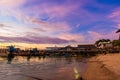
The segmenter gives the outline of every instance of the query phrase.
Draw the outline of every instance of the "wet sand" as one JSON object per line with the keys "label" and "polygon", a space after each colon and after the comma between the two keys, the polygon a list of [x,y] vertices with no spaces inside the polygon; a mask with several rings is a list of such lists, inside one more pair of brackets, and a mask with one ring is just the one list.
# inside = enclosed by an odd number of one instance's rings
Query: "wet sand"
{"label": "wet sand", "polygon": [[88,67],[83,76],[85,80],[120,80],[120,54],[109,54],[105,55],[99,55],[95,57],[90,58],[88,62]]}

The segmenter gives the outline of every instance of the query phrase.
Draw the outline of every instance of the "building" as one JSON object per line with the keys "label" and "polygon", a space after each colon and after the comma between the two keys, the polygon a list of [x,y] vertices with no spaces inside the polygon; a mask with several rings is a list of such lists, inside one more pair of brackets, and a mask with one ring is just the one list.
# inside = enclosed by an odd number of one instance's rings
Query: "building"
{"label": "building", "polygon": [[82,45],[78,45],[77,49],[78,48],[80,50],[94,50],[98,48],[93,44],[84,44]]}
{"label": "building", "polygon": [[49,51],[59,50],[60,49],[64,47],[46,47],[46,50]]}
{"label": "building", "polygon": [[59,48],[59,50],[68,51],[78,50],[78,48],[76,47],[72,47],[71,45],[67,45],[69,46]]}
{"label": "building", "polygon": [[46,50],[53,51],[57,50],[62,51],[75,51],[79,50],[77,51],[84,50],[96,50],[98,48],[93,44],[85,44],[81,45],[76,46],[78,47],[73,47],[70,45],[63,47],[46,47]]}

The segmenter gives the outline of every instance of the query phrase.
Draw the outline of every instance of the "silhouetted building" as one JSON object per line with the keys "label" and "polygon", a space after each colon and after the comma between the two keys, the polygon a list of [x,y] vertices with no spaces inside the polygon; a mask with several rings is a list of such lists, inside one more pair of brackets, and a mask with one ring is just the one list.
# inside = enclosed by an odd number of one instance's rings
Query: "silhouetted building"
{"label": "silhouetted building", "polygon": [[78,48],[77,47],[73,47],[70,45],[68,45],[68,46],[60,48],[59,50],[67,51],[78,50]]}
{"label": "silhouetted building", "polygon": [[93,44],[84,44],[82,45],[78,45],[78,49],[81,50],[92,50],[98,48]]}
{"label": "silhouetted building", "polygon": [[53,51],[57,50],[60,51],[74,51],[87,50],[96,50],[98,48],[93,44],[85,44],[81,45],[76,46],[78,47],[73,47],[70,45],[63,47],[46,47],[46,50]]}
{"label": "silhouetted building", "polygon": [[51,51],[58,50],[64,47],[46,47],[46,50]]}

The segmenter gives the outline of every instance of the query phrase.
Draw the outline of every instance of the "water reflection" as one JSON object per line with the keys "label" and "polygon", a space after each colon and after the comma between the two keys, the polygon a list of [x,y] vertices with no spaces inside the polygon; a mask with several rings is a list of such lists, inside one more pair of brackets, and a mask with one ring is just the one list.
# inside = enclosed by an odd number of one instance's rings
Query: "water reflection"
{"label": "water reflection", "polygon": [[[12,63],[13,64],[6,64],[7,60],[5,59],[0,61],[0,79],[3,80],[22,80],[20,79],[25,80],[39,80],[37,79],[44,80],[75,80],[74,70],[73,69],[74,67],[77,68],[79,74],[82,75],[84,72],[87,66],[86,63],[82,63],[87,59],[83,59],[76,57],[63,58],[65,57],[59,58],[53,58],[45,57],[47,58],[37,57],[31,57],[30,60],[27,60],[27,57],[24,57],[19,56],[15,57]],[[5,75],[7,75],[6,77],[2,77]]]}

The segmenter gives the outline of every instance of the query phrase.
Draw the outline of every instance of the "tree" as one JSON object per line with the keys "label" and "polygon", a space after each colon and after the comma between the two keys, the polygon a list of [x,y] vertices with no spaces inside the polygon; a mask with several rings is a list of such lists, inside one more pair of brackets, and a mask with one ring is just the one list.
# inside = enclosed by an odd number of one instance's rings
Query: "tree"
{"label": "tree", "polygon": [[[120,30],[119,28],[116,32],[116,33],[120,33]],[[119,41],[120,39],[120,34],[119,35]]]}
{"label": "tree", "polygon": [[113,40],[113,42],[112,42],[114,47],[116,47],[120,48],[120,40]]}
{"label": "tree", "polygon": [[120,40],[113,40],[113,42],[112,42],[115,49],[116,47],[119,51],[120,54]]}

